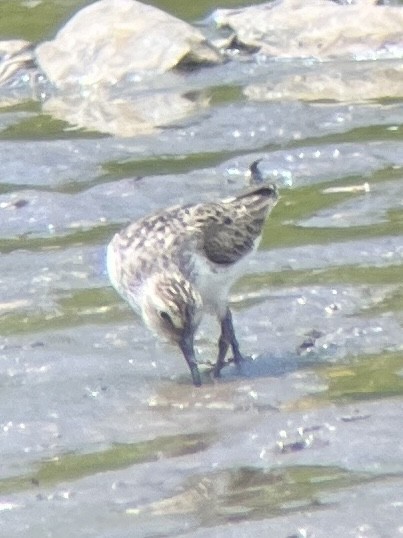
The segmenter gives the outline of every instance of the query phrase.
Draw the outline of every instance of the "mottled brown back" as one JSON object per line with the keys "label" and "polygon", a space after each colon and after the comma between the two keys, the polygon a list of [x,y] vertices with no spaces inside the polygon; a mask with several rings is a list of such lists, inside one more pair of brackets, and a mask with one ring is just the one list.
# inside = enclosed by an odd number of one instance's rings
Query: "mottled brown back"
{"label": "mottled brown back", "polygon": [[260,235],[268,212],[275,204],[278,195],[274,187],[268,186],[254,190],[228,202],[223,202],[211,205],[213,210],[203,227],[203,249],[207,258],[214,263],[222,265],[229,265],[235,263],[253,249],[256,240]]}
{"label": "mottled brown back", "polygon": [[110,247],[110,265],[113,269],[115,286],[124,296],[129,292],[133,295],[148,276],[155,272],[163,272],[175,270],[179,267],[187,278],[193,270],[193,254],[205,255],[207,262],[224,266],[234,264],[254,248],[255,241],[261,233],[267,213],[276,204],[277,194],[275,187],[268,186],[259,188],[227,201],[172,207],[132,223],[113,238]]}

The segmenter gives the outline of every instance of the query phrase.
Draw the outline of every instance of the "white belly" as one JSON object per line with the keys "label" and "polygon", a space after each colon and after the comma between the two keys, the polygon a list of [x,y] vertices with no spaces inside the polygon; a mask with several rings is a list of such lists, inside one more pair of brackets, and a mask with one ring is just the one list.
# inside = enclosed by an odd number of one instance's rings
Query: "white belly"
{"label": "white belly", "polygon": [[229,267],[222,267],[206,263],[205,258],[197,256],[192,258],[193,268],[191,279],[202,298],[205,309],[222,317],[226,310],[228,302],[228,295],[231,287],[238,278],[244,273],[247,257],[245,257],[237,263]]}

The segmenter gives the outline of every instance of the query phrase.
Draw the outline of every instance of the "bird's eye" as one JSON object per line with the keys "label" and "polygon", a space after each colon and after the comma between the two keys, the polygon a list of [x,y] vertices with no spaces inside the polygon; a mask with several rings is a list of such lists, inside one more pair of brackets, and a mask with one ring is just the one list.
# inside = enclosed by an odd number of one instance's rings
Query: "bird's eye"
{"label": "bird's eye", "polygon": [[168,313],[164,311],[160,311],[159,314],[161,318],[162,319],[167,322],[171,324],[172,324],[172,322],[171,318]]}

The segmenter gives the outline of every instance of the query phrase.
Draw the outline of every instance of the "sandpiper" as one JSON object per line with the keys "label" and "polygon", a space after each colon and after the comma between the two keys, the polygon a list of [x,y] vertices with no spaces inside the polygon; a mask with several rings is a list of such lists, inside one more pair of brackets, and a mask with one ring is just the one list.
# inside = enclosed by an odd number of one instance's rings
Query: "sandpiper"
{"label": "sandpiper", "polygon": [[258,246],[266,216],[276,204],[278,196],[276,186],[268,185],[256,188],[233,198],[211,203],[202,203],[171,207],[132,223],[114,236],[107,248],[107,269],[112,284],[118,292],[143,319],[146,325],[159,336],[179,346],[189,366],[194,386],[201,386],[201,381],[194,350],[194,336],[205,310],[216,315],[222,328],[218,343],[218,356],[213,372],[215,377],[219,377],[229,347],[231,346],[235,363],[239,364],[242,358],[234,331],[231,312],[228,306],[228,294],[231,286],[244,269],[246,259]]}

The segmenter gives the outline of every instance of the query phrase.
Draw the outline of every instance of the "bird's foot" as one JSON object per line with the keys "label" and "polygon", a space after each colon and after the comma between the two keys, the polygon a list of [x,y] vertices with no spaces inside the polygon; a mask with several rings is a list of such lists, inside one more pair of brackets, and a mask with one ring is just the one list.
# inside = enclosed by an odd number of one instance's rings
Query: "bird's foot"
{"label": "bird's foot", "polygon": [[226,366],[233,363],[236,367],[239,374],[243,374],[243,367],[242,369],[243,364],[252,358],[248,356],[244,356],[240,354],[237,354],[233,356],[235,357],[231,357],[226,360],[221,362],[217,361],[213,368],[213,375],[216,379],[221,376],[221,370]]}

